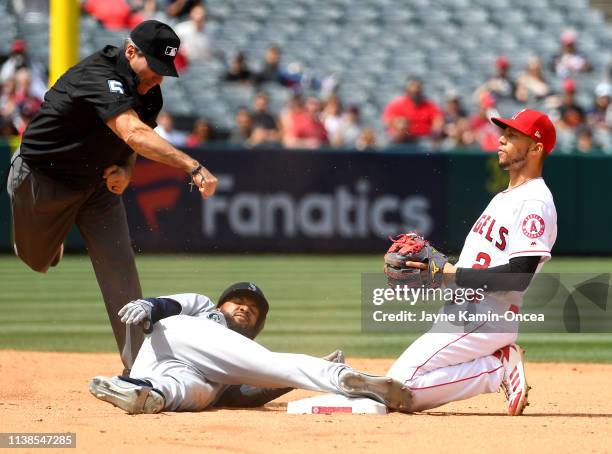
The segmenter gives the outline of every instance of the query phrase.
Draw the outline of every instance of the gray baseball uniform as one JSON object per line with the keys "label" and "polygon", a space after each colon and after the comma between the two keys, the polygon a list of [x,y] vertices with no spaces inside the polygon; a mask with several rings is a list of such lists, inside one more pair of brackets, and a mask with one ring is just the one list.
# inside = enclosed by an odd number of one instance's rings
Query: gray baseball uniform
{"label": "gray baseball uniform", "polygon": [[281,388],[288,387],[335,393],[339,392],[338,381],[340,372],[348,366],[305,355],[272,352],[257,343],[227,328],[223,314],[215,310],[215,306],[207,296],[191,293],[159,297],[173,300],[181,304],[181,314],[160,320],[155,324],[152,333],[146,337],[133,366],[130,377],[149,381],[164,394],[166,401],[165,411],[200,411],[212,406],[230,385],[246,384],[260,387]]}

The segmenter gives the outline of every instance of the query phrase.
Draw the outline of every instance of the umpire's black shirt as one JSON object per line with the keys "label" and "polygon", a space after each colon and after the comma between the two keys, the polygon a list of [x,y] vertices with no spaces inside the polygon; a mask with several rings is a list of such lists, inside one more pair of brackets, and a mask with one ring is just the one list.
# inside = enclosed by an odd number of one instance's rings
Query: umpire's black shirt
{"label": "umpire's black shirt", "polygon": [[104,122],[129,109],[134,109],[142,121],[152,127],[156,125],[155,120],[162,106],[161,88],[156,86],[143,96],[137,93],[137,76],[131,69],[123,51],[115,46],[106,46],[104,49],[90,56],[68,70],[45,95],[44,103],[23,134],[21,155],[30,167],[75,188],[86,188],[101,183],[104,168],[116,164],[123,164],[133,151]]}

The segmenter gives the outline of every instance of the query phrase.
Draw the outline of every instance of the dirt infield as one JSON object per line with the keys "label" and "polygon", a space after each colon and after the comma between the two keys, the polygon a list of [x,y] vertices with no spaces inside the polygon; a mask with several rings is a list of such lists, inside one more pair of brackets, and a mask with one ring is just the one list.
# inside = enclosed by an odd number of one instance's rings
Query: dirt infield
{"label": "dirt infield", "polygon": [[[206,452],[215,450],[240,453],[277,452],[293,453],[338,451],[343,452],[458,452],[492,450],[499,452],[522,452],[528,449],[533,452],[612,452],[612,365],[568,364],[528,364],[528,378],[533,387],[530,397],[531,404],[523,417],[505,417],[504,394],[496,393],[448,405],[437,410],[413,415],[393,414],[384,416],[364,415],[286,415],[286,402],[315,394],[297,390],[257,410],[217,410],[208,412],[129,416],[118,409],[95,399],[88,392],[88,380],[95,375],[113,375],[120,371],[119,356],[111,354],[36,353],[15,351],[0,351],[0,432],[77,432],[77,450],[90,453],[105,452]],[[355,359],[348,362],[358,368],[375,373],[384,373],[392,360]]]}

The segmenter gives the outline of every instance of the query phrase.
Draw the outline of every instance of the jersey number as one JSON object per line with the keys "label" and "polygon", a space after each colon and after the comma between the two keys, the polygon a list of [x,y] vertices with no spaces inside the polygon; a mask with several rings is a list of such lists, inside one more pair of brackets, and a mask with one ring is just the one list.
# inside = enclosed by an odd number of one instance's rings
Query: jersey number
{"label": "jersey number", "polygon": [[476,261],[472,266],[472,268],[476,268],[480,269],[487,268],[489,267],[491,262],[491,258],[488,254],[483,252],[479,252],[476,257]]}

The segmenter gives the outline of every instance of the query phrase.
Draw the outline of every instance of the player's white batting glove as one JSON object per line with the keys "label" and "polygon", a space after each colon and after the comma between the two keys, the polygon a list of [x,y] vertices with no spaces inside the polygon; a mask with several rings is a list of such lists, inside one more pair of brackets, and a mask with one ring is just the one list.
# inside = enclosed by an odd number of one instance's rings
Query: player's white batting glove
{"label": "player's white batting glove", "polygon": [[150,320],[153,306],[151,302],[141,299],[130,302],[119,310],[118,315],[121,317],[121,321],[126,324],[132,324],[136,325],[146,320]]}

